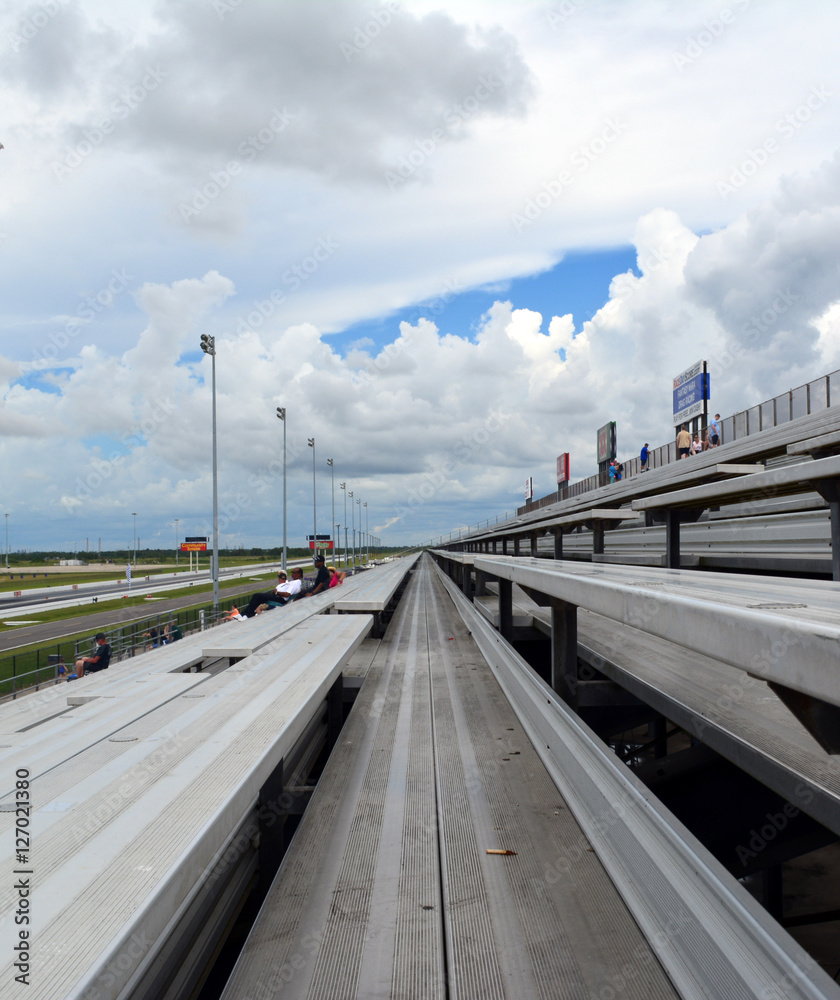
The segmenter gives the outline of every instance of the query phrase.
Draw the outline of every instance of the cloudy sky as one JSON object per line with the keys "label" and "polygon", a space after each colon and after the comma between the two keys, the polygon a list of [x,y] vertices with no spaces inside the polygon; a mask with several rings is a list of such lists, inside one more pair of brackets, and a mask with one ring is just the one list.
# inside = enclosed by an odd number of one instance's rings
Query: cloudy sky
{"label": "cloudy sky", "polygon": [[552,2],[292,0],[9,0],[0,7],[0,508],[9,514],[10,548],[128,547],[135,513],[142,545],[174,545],[175,534],[206,534],[212,509],[210,360],[198,349],[201,333],[216,337],[221,545],[277,544],[282,538],[282,427],[274,409],[287,407],[289,544],[313,530],[313,437],[319,533],[332,522],[329,458],[334,460],[337,522],[345,523],[343,481],[364,502],[369,529],[386,543],[411,544],[517,507],[530,474],[538,496],[553,490],[556,454],[569,450],[574,479],[595,472],[595,429],[615,419],[622,458],[671,438],[671,378],[702,357],[710,364],[714,408],[727,415],[840,367],[840,84],[836,52],[840,6],[830,1],[556,0]]}

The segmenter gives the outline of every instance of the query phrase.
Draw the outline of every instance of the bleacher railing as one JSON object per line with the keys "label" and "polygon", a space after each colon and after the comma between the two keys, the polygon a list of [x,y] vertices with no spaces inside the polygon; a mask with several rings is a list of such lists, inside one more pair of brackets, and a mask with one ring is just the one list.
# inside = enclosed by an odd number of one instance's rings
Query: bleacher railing
{"label": "bleacher railing", "polygon": [[[21,693],[60,681],[59,667],[63,666],[69,673],[73,673],[75,660],[95,655],[95,641],[91,638],[64,641],[0,658],[0,701],[10,698],[14,699]],[[203,630],[219,623],[224,615],[236,601],[235,598],[220,601],[218,615],[214,615],[213,604],[170,612],[132,621],[120,626],[105,626],[98,630],[106,632],[111,649],[111,662],[117,662],[147,651],[158,645],[165,625],[177,625],[184,636]],[[157,639],[151,633],[154,628],[157,634]]]}
{"label": "bleacher railing", "polygon": [[[740,411],[721,420],[721,443],[731,442],[830,407],[840,405],[840,369],[765,401],[748,409]],[[517,514],[539,509],[570,497],[574,497],[608,484],[608,474],[598,473],[546,496],[530,502],[517,510]],[[675,440],[650,450],[649,469],[661,467],[677,460]],[[641,461],[638,455],[623,462],[625,479],[641,474]],[[706,427],[701,429],[701,439],[705,439]]]}
{"label": "bleacher railing", "polygon": [[[833,406],[840,406],[840,369],[720,420],[722,421],[721,443],[731,442]],[[539,509],[569,498],[578,496],[608,484],[608,474],[599,472],[548,495],[528,502],[513,513],[502,515],[450,533],[448,537],[430,541],[428,546],[441,545],[464,538],[475,532],[518,515]],[[675,440],[650,450],[649,469],[665,466],[677,460]],[[624,479],[641,474],[641,458],[637,455],[624,461]],[[701,429],[701,439],[705,438],[706,427]]]}

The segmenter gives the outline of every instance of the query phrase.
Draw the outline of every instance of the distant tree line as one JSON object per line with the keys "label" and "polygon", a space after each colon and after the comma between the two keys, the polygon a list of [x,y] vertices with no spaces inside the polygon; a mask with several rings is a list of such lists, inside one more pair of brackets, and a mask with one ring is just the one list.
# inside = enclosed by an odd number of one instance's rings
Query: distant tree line
{"label": "distant tree line", "polygon": [[[123,564],[133,555],[124,549],[100,552],[92,551],[71,552],[57,551],[44,551],[10,552],[10,558],[17,564],[38,564],[42,565],[62,560],[75,559],[88,563],[112,562],[116,564]],[[282,547],[264,548],[254,547],[244,548],[220,549],[220,559],[231,558],[249,561],[279,561],[282,557]],[[174,562],[174,553],[172,547],[159,549],[145,548],[139,549],[137,555],[144,563],[157,562]],[[308,548],[300,548],[288,547],[287,552],[288,559],[299,559],[311,557],[312,551]],[[406,551],[407,546],[385,546],[377,548],[371,547],[371,554]],[[189,553],[182,552],[179,559],[189,561]],[[199,554],[203,562],[208,556],[208,551]],[[336,554],[343,555],[343,549],[339,548]]]}

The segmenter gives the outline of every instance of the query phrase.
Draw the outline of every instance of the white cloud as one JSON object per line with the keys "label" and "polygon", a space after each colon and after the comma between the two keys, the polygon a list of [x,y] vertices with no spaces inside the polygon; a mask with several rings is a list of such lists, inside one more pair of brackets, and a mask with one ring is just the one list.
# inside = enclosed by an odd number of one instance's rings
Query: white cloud
{"label": "white cloud", "polygon": [[[722,7],[711,0],[684,3],[488,4],[408,1],[372,22],[372,6],[352,0],[330,3],[330,18],[313,2],[232,4],[224,17],[209,3],[115,5],[79,0],[35,26],[36,6],[4,11],[0,90],[8,114],[0,157],[0,246],[4,320],[0,327],[0,462],[12,471],[3,500],[69,544],[79,530],[126,535],[126,511],[142,509],[167,544],[172,517],[206,519],[209,512],[210,361],[197,353],[199,333],[216,335],[221,481],[228,541],[277,539],[281,429],[273,409],[287,406],[294,531],[309,531],[312,435],[319,459],[335,457],[337,477],[356,485],[392,538],[408,540],[515,505],[528,473],[548,492],[556,453],[569,449],[576,476],[593,471],[595,428],[616,418],[622,455],[670,436],[669,380],[699,356],[710,359],[714,405],[730,413],[840,364],[836,263],[840,238],[839,82],[834,48],[840,13],[826,3],[793,20],[784,5],[732,2],[733,19],[713,32]],[[548,270],[570,250],[619,246],[636,245],[639,271],[615,276],[608,297],[583,324],[561,299],[543,315],[510,294],[511,279]],[[405,319],[400,310],[484,286],[505,297],[465,329]],[[343,355],[329,337],[360,320],[391,316],[384,336],[360,336]],[[319,469],[319,509],[326,511],[326,467]],[[28,17],[37,30],[15,42]]]}

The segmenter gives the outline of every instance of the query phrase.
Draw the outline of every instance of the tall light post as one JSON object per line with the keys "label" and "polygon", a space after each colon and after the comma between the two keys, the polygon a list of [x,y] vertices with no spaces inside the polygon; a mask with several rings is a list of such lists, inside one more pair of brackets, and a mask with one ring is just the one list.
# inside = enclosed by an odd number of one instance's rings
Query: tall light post
{"label": "tall light post", "polygon": [[8,523],[9,513],[5,513],[5,554],[6,570],[9,571],[9,551],[8,528]]}
{"label": "tall light post", "polygon": [[136,570],[137,546],[136,523],[137,512],[132,512],[133,522],[134,527],[133,531],[134,535],[133,546],[133,561],[134,567]]}
{"label": "tall light post", "polygon": [[286,571],[287,557],[287,491],[286,468],[287,451],[286,446],[286,407],[276,407],[276,416],[283,422],[283,539],[282,568],[284,572]]}
{"label": "tall light post", "polygon": [[176,563],[177,568],[179,561],[179,553],[178,530],[179,518],[174,518],[175,534],[175,541]]}
{"label": "tall light post", "polygon": [[362,547],[361,542],[362,538],[361,523],[361,502],[360,498],[356,498],[356,503],[359,508],[358,518],[359,522],[359,561],[360,567],[362,560]]}
{"label": "tall light post", "polygon": [[348,561],[347,542],[348,529],[347,522],[347,492],[346,488],[347,486],[346,482],[339,483],[341,491],[344,491],[344,522],[345,534],[344,557],[344,567],[346,571]]}
{"label": "tall light post", "polygon": [[351,558],[354,571],[356,566],[355,545],[355,524],[354,505],[353,501],[354,495],[354,491],[349,491],[349,496],[351,500]]}
{"label": "tall light post", "polygon": [[370,545],[369,532],[368,503],[364,501],[365,515],[365,519],[366,523],[365,528],[365,542],[368,566],[370,563]]}
{"label": "tall light post", "polygon": [[316,475],[315,441],[314,437],[308,439],[308,444],[313,450],[313,550],[316,555],[318,551],[317,532]]}
{"label": "tall light post", "polygon": [[327,458],[327,464],[331,470],[331,483],[332,505],[332,524],[330,533],[333,539],[333,557],[335,557],[335,544],[334,537],[335,519],[334,474],[334,463],[332,458]]}
{"label": "tall light post", "polygon": [[216,401],[216,395],[215,338],[206,334],[201,334],[200,345],[203,352],[211,357],[212,383],[212,453],[213,495],[213,551],[211,561],[211,572],[213,584],[213,599],[214,613],[218,614],[219,602],[219,548],[218,525],[218,493],[217,458]]}

